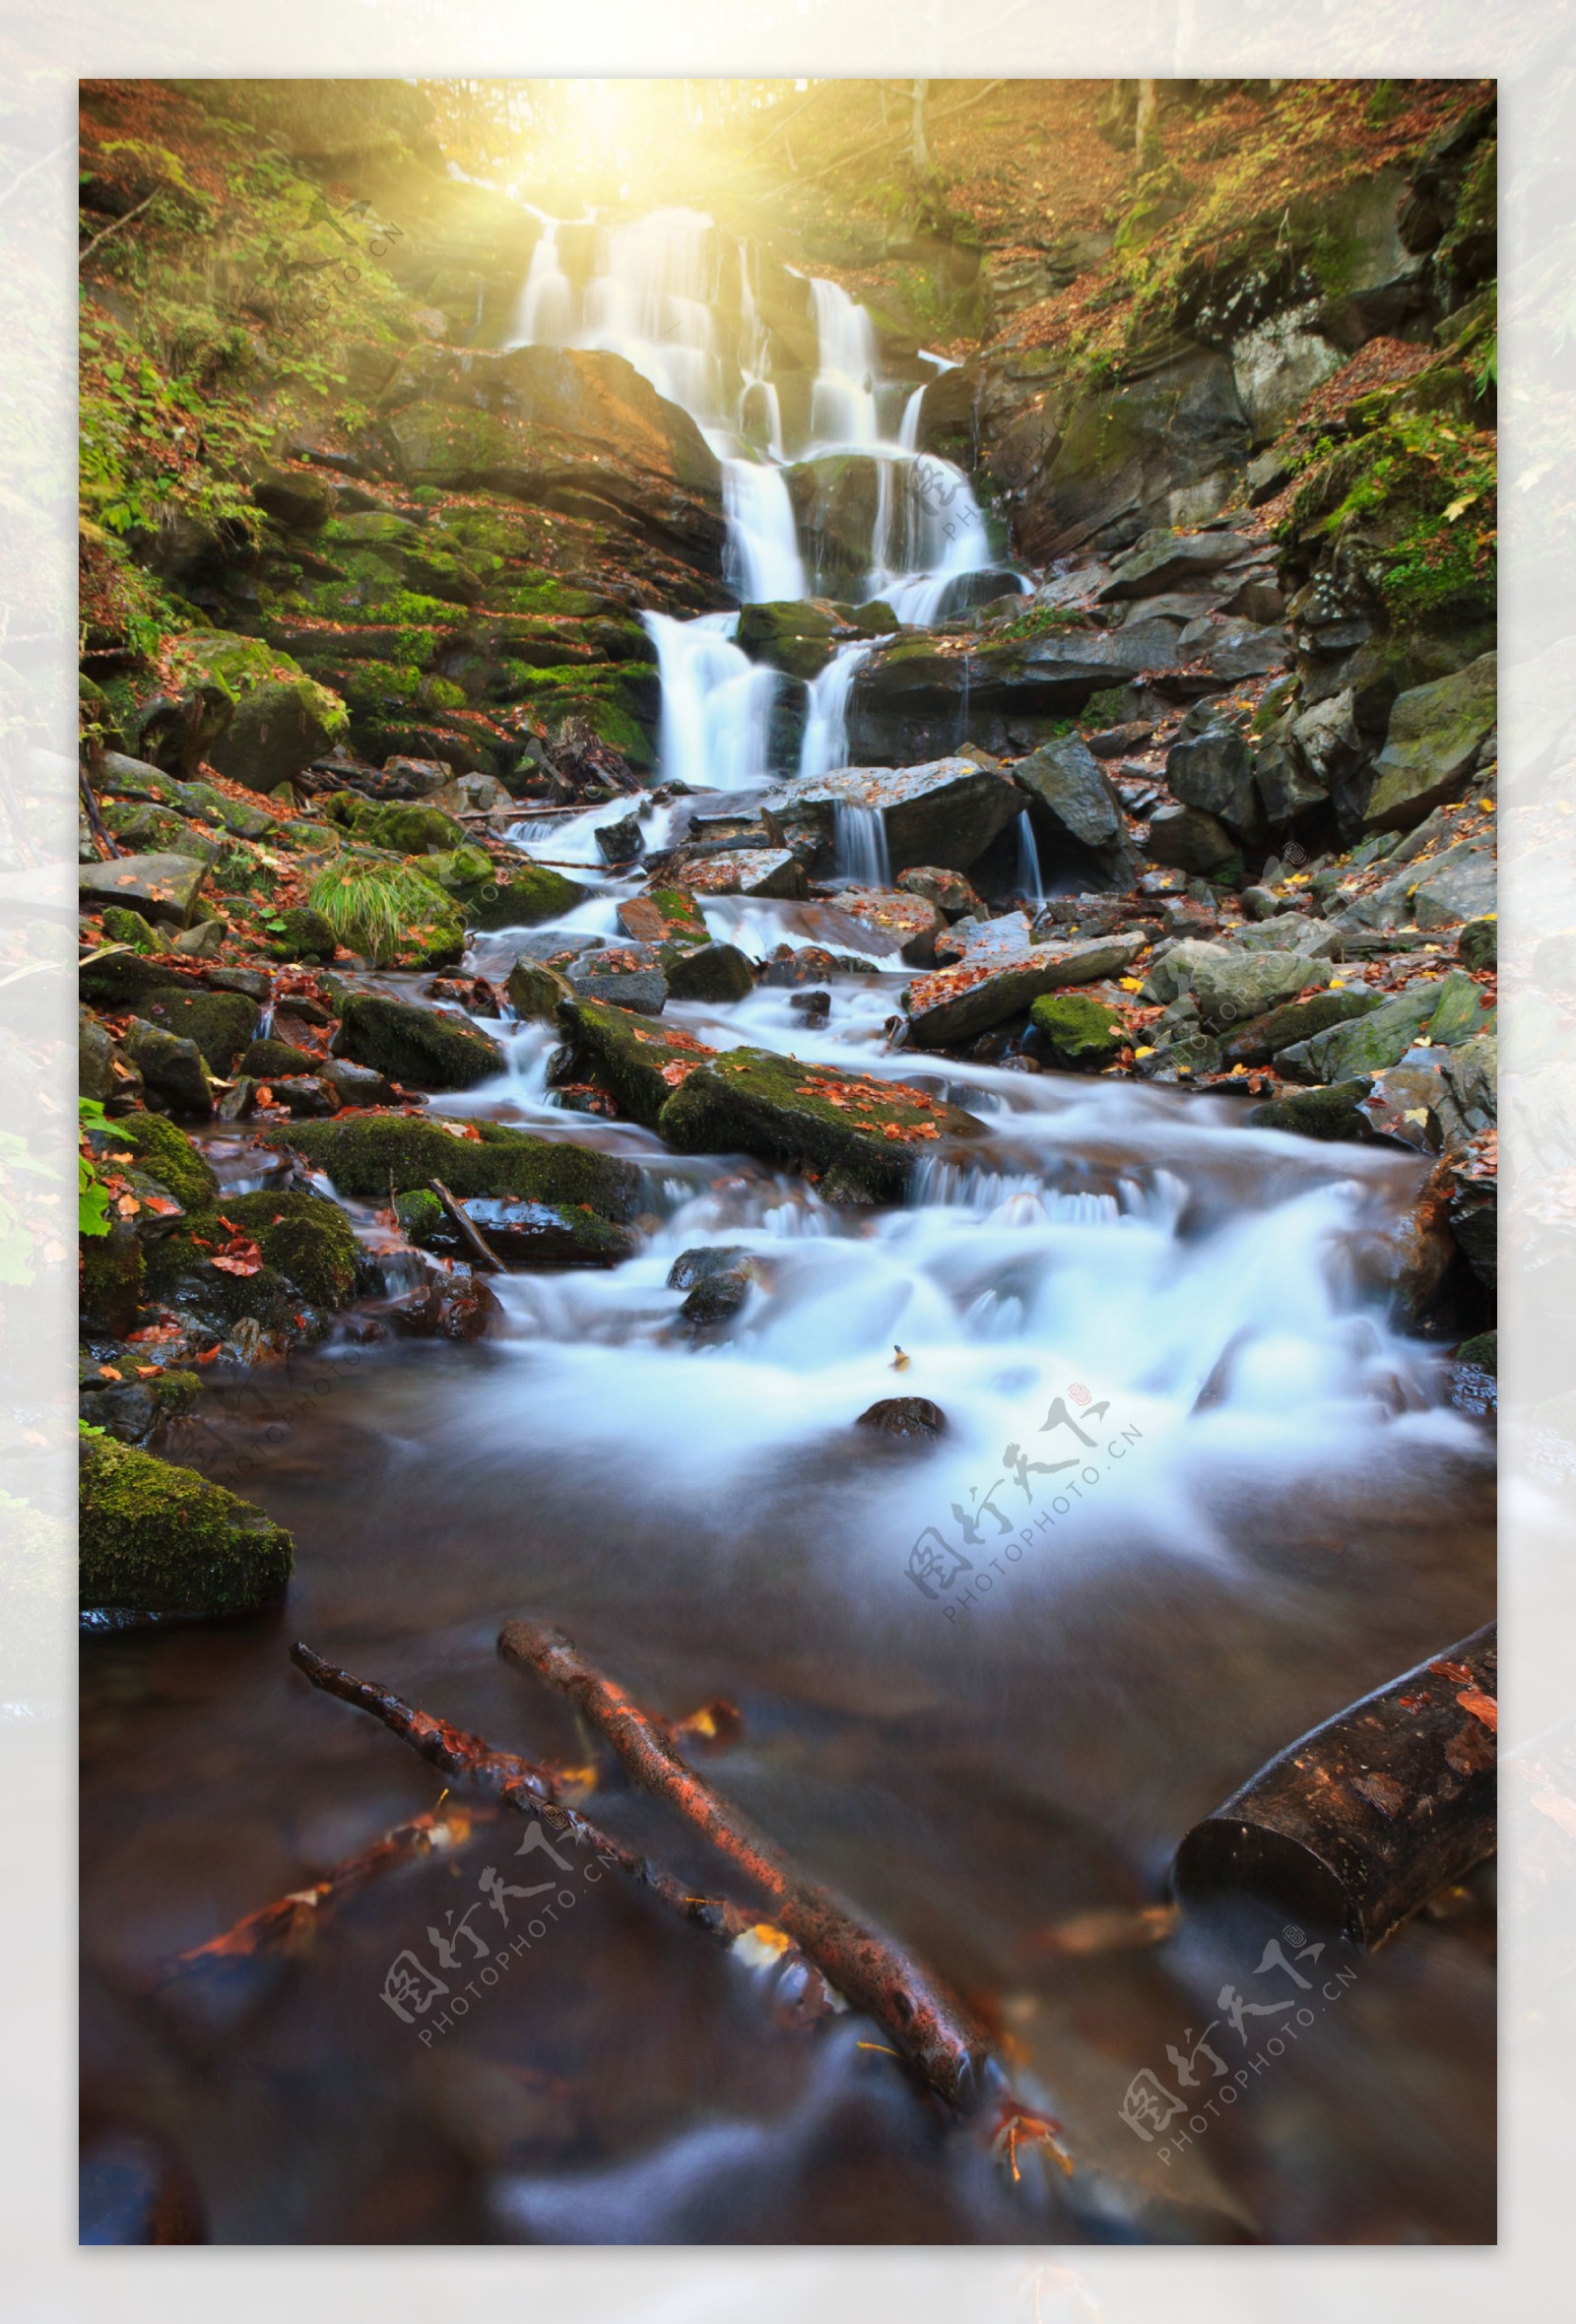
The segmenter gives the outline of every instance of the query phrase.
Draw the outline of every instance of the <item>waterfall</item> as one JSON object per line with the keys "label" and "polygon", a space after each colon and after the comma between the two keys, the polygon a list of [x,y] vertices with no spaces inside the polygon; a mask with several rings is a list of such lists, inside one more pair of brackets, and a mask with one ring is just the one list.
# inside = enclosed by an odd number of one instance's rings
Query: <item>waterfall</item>
{"label": "waterfall", "polygon": [[560,222],[544,218],[542,233],[533,251],[529,269],[517,305],[511,337],[513,344],[562,346],[568,341],[572,325],[572,292],[562,269],[558,239]]}
{"label": "waterfall", "polygon": [[1025,808],[1018,817],[1018,851],[1017,879],[1018,892],[1037,907],[1045,902],[1041,870],[1030,814]]}
{"label": "waterfall", "polygon": [[790,496],[782,468],[767,462],[732,458],[723,460],[723,502],[728,534],[725,567],[728,581],[744,604],[801,599],[809,594]]}
{"label": "waterfall", "polygon": [[834,810],[834,874],[863,887],[889,888],[892,879],[884,816],[878,808],[836,803]]}
{"label": "waterfall", "polygon": [[847,709],[855,675],[873,650],[871,642],[840,646],[828,666],[810,683],[808,712],[801,749],[799,772],[802,777],[818,777],[847,764]]}
{"label": "waterfall", "polygon": [[780,682],[778,674],[750,660],[733,641],[736,613],[709,614],[688,621],[648,612],[640,617],[657,650],[661,686],[659,756],[663,779],[684,781],[692,790],[739,790],[762,786],[770,778],[770,718]]}
{"label": "waterfall", "polygon": [[810,287],[818,340],[818,371],[812,395],[812,434],[819,449],[873,449],[879,438],[876,387],[879,359],[875,328],[867,310],[855,302],[841,286],[828,280],[813,279]]}

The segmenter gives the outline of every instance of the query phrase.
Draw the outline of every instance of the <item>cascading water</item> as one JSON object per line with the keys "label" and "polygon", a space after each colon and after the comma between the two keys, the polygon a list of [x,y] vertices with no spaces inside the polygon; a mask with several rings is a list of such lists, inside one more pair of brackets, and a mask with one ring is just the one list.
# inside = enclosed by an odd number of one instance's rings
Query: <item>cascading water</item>
{"label": "cascading water", "polygon": [[885,889],[890,885],[891,870],[884,817],[879,809],[837,802],[834,810],[834,875],[861,886]]}
{"label": "cascading water", "polygon": [[736,613],[709,614],[688,621],[648,612],[641,619],[656,648],[661,683],[659,753],[665,777],[684,781],[691,790],[739,791],[765,784],[771,772],[770,726],[780,680],[775,672],[749,659],[733,641]]}
{"label": "cascading water", "polygon": [[[821,578],[807,567],[786,472],[799,460],[852,452],[875,463],[875,495],[863,598],[886,600],[901,624],[938,619],[966,580],[996,565],[984,518],[963,472],[918,449],[923,390],[883,381],[876,329],[868,311],[834,281],[811,279],[807,289],[817,336],[817,364],[805,415],[809,437],[790,447],[758,286],[759,257],[743,241],[727,246],[704,214],[675,208],[596,231],[591,276],[577,292],[563,271],[557,224],[546,220],[516,310],[513,344],[547,343],[621,353],[665,397],[692,416],[722,465],[727,583],[743,603],[794,601],[817,593]],[[714,639],[686,656],[670,649],[661,659],[665,698],[672,675],[688,696],[664,714],[663,769],[691,783],[704,780],[695,738],[709,734],[722,753],[710,776],[713,788],[740,788],[745,767],[764,775],[761,707],[767,689],[743,687],[735,660],[716,651]],[[811,703],[800,769],[820,773],[840,762],[848,690],[859,664],[838,660],[835,678]],[[725,289],[737,264],[738,321],[726,312]],[[725,698],[704,709],[695,688],[723,688]],[[884,433],[884,415],[894,413],[898,434]],[[1020,586],[1004,571],[1003,588]]]}
{"label": "cascading water", "polygon": [[799,764],[800,777],[819,777],[847,763],[847,728],[849,699],[856,675],[875,647],[870,642],[839,646],[831,662],[810,682],[808,706]]}
{"label": "cascading water", "polygon": [[1025,808],[1018,818],[1018,845],[1017,877],[1018,892],[1036,906],[1045,902],[1043,881],[1036,841],[1029,812]]}

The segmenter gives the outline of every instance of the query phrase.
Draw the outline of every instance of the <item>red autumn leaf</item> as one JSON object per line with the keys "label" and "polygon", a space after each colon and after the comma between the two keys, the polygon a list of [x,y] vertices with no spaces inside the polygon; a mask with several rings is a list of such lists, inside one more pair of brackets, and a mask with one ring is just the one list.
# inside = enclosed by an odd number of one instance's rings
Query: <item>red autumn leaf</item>
{"label": "red autumn leaf", "polygon": [[1497,1733],[1497,1703],[1475,1686],[1469,1686],[1458,1693],[1456,1700],[1461,1707],[1478,1719],[1492,1732]]}

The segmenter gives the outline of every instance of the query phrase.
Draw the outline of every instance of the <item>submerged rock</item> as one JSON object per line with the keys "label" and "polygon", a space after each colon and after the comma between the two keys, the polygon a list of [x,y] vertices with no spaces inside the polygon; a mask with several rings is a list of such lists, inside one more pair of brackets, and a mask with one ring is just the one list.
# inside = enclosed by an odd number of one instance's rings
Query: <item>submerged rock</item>
{"label": "submerged rock", "polygon": [[1356,1079],[1325,1087],[1297,1090],[1254,1107],[1247,1117],[1248,1127],[1289,1131],[1323,1141],[1340,1141],[1365,1137],[1368,1130],[1359,1106],[1367,1093],[1367,1082]]}
{"label": "submerged rock", "polygon": [[394,1327],[404,1335],[466,1341],[482,1337],[502,1311],[485,1276],[454,1268],[391,1304],[388,1313]]}
{"label": "submerged rock", "polygon": [[855,1425],[896,1442],[926,1445],[938,1443],[948,1430],[946,1413],[931,1399],[919,1395],[880,1399],[858,1415]]}
{"label": "submerged rock", "polygon": [[755,1278],[746,1264],[704,1273],[690,1289],[680,1309],[681,1320],[692,1329],[706,1328],[725,1323],[741,1312],[748,1302]]}
{"label": "submerged rock", "polygon": [[215,1617],[250,1614],[284,1598],[293,1569],[293,1537],[262,1511],[189,1468],[175,1466],[111,1439],[83,1439],[80,1449],[79,1505],[80,1598],[84,1610]]}
{"label": "submerged rock", "polygon": [[[519,1197],[470,1196],[458,1206],[499,1259],[510,1265],[615,1265],[635,1255],[639,1237],[626,1225],[615,1222],[583,1205],[553,1204]],[[421,1191],[399,1197],[396,1208],[402,1230],[413,1244],[440,1255],[469,1259],[472,1253],[436,1195]]]}
{"label": "submerged rock", "polygon": [[564,971],[565,980],[577,999],[606,1002],[653,1016],[663,1013],[670,987],[659,955],[652,947],[635,943],[611,945],[581,954]]}
{"label": "submerged rock", "polygon": [[669,995],[673,1000],[728,1003],[743,1000],[753,992],[755,980],[750,960],[737,946],[723,942],[708,942],[692,947],[670,947],[664,954]]}

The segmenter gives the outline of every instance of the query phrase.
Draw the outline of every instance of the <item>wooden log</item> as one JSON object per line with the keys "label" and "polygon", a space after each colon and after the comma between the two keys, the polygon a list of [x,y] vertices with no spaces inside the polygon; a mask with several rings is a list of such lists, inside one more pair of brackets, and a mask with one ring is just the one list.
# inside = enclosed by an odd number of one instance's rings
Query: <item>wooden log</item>
{"label": "wooden log", "polygon": [[503,1263],[466,1213],[443,1182],[435,1178],[428,1182],[428,1189],[439,1201],[475,1264],[490,1272],[505,1272]]}
{"label": "wooden log", "polygon": [[1377,1946],[1442,1887],[1460,1879],[1495,1848],[1496,1625],[1491,1624],[1338,1713],[1278,1755],[1238,1792],[1185,1835],[1173,1862],[1173,1887],[1184,1904],[1234,1889],[1264,1895],[1318,1924],[1338,1926],[1361,1946]]}
{"label": "wooden log", "polygon": [[773,1917],[835,1989],[876,2021],[927,2082],[955,2107],[972,2111],[988,2094],[1000,2098],[1005,2085],[982,2029],[945,1984],[824,1890],[807,1882],[787,1856],[679,1756],[669,1724],[647,1714],[613,1682],[586,1660],[563,1634],[547,1625],[517,1622],[506,1625],[497,1644],[505,1660],[538,1674],[567,1697],[614,1749],[638,1784],[666,1799],[769,1900]]}

